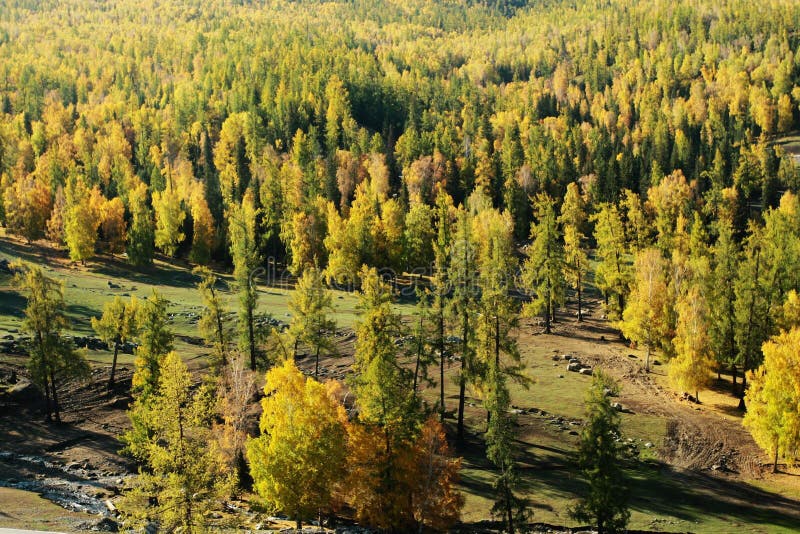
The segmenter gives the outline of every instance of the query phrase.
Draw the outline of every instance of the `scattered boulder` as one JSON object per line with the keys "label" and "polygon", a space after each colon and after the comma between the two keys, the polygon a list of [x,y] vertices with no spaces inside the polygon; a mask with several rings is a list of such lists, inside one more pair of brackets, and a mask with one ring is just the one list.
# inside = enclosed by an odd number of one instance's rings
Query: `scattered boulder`
{"label": "scattered boulder", "polygon": [[568,372],[579,372],[581,368],[581,366],[580,362],[570,362],[567,367]]}
{"label": "scattered boulder", "polygon": [[117,284],[109,280],[107,283],[109,289],[120,289],[121,287]]}
{"label": "scattered boulder", "polygon": [[593,371],[591,367],[583,367],[585,368],[581,368],[578,372],[582,375],[592,376],[593,375]]}
{"label": "scattered boulder", "polygon": [[623,407],[620,403],[616,402],[613,402],[615,403],[611,403],[611,407],[615,410],[621,412],[625,409]]}
{"label": "scattered boulder", "polygon": [[15,272],[13,268],[11,267],[11,263],[6,259],[0,259],[0,272],[2,272],[8,274],[14,274]]}

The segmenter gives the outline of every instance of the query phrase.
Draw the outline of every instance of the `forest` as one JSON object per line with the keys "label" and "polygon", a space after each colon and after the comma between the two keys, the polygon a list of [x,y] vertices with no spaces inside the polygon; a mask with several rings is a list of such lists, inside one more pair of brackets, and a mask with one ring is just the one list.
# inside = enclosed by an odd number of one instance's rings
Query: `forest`
{"label": "forest", "polygon": [[[596,301],[609,337],[643,353],[642,371],[664,362],[671,392],[699,405],[725,374],[738,416],[774,472],[800,458],[800,39],[800,4],[790,0],[513,0],[224,0],[2,1],[0,11],[0,235],[65,252],[76,269],[113,258],[144,274],[165,263],[191,268],[203,309],[198,325],[208,364],[196,373],[176,349],[163,294],[109,300],[90,325],[114,353],[107,389],[114,390],[118,351],[127,343],[135,344],[124,454],[139,467],[117,504],[127,526],[203,530],[231,497],[249,493],[263,507],[301,524],[339,516],[385,532],[446,531],[457,526],[466,501],[459,489],[460,454],[476,434],[495,476],[492,515],[503,532],[527,531],[534,509],[521,489],[515,396],[523,389],[536,398],[537,378],[527,367],[519,331],[534,326],[547,336],[571,320],[580,326]],[[575,361],[575,370],[591,374],[574,462],[587,486],[569,518],[605,532],[623,532],[629,519],[620,416],[612,400],[625,381]],[[60,387],[91,372],[85,353],[72,345],[63,286],[36,263],[12,263],[13,285],[25,297],[24,320],[28,374],[44,395],[46,420],[60,421]],[[334,290],[358,297],[351,365],[343,381],[322,378],[319,359],[338,356]],[[293,285],[284,326],[258,300],[275,275]],[[475,398],[485,415],[478,426],[464,415]],[[299,354],[309,354],[314,366],[298,369]],[[397,311],[398,302],[414,307],[407,316]],[[260,404],[256,429],[251,410]]]}

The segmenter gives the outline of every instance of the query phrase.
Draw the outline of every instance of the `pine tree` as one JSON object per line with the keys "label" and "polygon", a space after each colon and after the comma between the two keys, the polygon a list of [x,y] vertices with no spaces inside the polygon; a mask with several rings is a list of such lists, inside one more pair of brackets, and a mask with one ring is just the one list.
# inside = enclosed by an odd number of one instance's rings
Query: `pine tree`
{"label": "pine tree", "polygon": [[62,286],[60,282],[46,276],[39,267],[21,264],[16,266],[15,284],[28,295],[21,329],[30,337],[28,366],[33,382],[45,391],[46,420],[61,422],[58,392],[58,381],[70,378],[88,376],[89,367],[83,354],[74,350],[70,342],[63,337],[62,331],[68,327]]}
{"label": "pine tree", "polygon": [[460,338],[460,353],[461,365],[458,377],[459,389],[459,397],[457,427],[457,436],[460,443],[464,441],[464,415],[467,383],[477,374],[474,345],[474,327],[475,323],[474,310],[476,303],[476,249],[472,233],[472,217],[468,211],[461,208],[458,213],[455,233],[450,255],[452,260],[449,275],[449,283],[453,290],[449,313],[456,323]]}
{"label": "pine tree", "polygon": [[158,384],[162,360],[166,354],[173,349],[173,335],[167,324],[167,311],[168,301],[164,298],[154,289],[150,297],[145,300],[138,308],[139,344],[135,351],[134,372],[132,383],[132,389],[140,399],[147,397],[154,391]]}
{"label": "pine tree", "polygon": [[304,377],[290,358],[285,363],[268,371],[264,389],[266,396],[262,401],[263,410],[259,425],[261,435],[247,441],[247,453],[256,492],[272,509],[281,511],[296,521],[298,530],[302,529],[302,522],[314,518],[331,509],[333,490],[343,475],[345,464],[346,412],[333,395],[333,390],[311,378]]}
{"label": "pine tree", "polygon": [[224,319],[226,312],[217,289],[218,279],[214,273],[207,268],[202,266],[194,268],[193,273],[200,277],[198,288],[203,300],[204,310],[198,322],[198,328],[205,341],[213,347],[212,367],[218,370],[227,364],[228,356],[228,335],[225,328]]}
{"label": "pine tree", "polygon": [[[712,249],[712,267],[710,279],[709,311],[710,315],[709,330],[711,349],[719,366],[726,365],[734,366],[736,362],[737,350],[735,335],[736,330],[735,313],[735,305],[736,295],[734,289],[739,266],[740,250],[734,239],[732,224],[721,219],[717,225],[717,239]],[[732,382],[736,383],[736,374],[734,370]]]}
{"label": "pine tree", "polygon": [[586,216],[584,208],[584,201],[580,193],[578,184],[572,183],[567,186],[567,192],[561,210],[559,221],[563,228],[564,250],[564,277],[571,285],[577,296],[577,316],[579,322],[583,320],[582,297],[586,274],[589,267],[588,256],[584,248],[585,237],[583,230],[586,220]]}
{"label": "pine tree", "polygon": [[181,231],[186,214],[182,206],[181,198],[173,186],[170,178],[165,191],[155,191],[152,196],[153,205],[155,212],[155,246],[170,257],[174,257],[178,247],[186,237]]}
{"label": "pine tree", "polygon": [[257,304],[257,291],[256,282],[252,277],[260,262],[257,245],[256,234],[256,222],[257,212],[251,190],[247,190],[240,205],[230,205],[228,212],[230,252],[233,259],[234,269],[233,277],[236,289],[239,295],[239,317],[238,326],[240,349],[249,356],[251,370],[255,371],[257,364],[257,356],[255,322],[255,312]]}
{"label": "pine tree", "polygon": [[546,195],[542,194],[537,197],[534,203],[534,215],[536,222],[531,225],[531,238],[533,242],[528,248],[527,253],[528,257],[523,268],[523,280],[526,286],[533,288],[535,298],[527,307],[529,313],[534,314],[544,313],[546,334],[551,332],[551,323],[555,316],[555,309],[564,301],[564,254],[552,199]]}
{"label": "pine tree", "polygon": [[800,413],[798,409],[800,402],[800,377],[796,371],[800,366],[800,329],[794,328],[774,337],[763,345],[764,363],[755,371],[749,373],[750,387],[744,396],[747,407],[743,422],[761,448],[773,455],[773,472],[777,472],[779,458],[782,454],[787,460],[792,461],[800,456]]}
{"label": "pine tree", "polygon": [[480,292],[480,299],[477,306],[478,312],[475,329],[475,370],[473,380],[484,395],[490,395],[493,383],[486,380],[486,373],[494,367],[499,373],[521,379],[521,360],[516,340],[513,334],[518,325],[518,307],[516,301],[509,294],[517,267],[517,261],[514,254],[513,235],[513,223],[508,212],[501,214],[492,208],[478,214],[474,220],[476,243],[478,248],[477,265],[479,270],[478,281]]}
{"label": "pine tree", "polygon": [[[444,376],[446,351],[446,331],[448,315],[450,285],[447,278],[451,262],[450,254],[452,243],[452,221],[451,216],[452,200],[445,192],[440,191],[437,197],[436,220],[437,218],[436,239],[433,244],[434,259],[431,280],[431,289],[432,299],[430,309],[430,315],[434,323],[433,342],[438,352],[439,358],[439,402],[440,420],[443,421],[446,413]],[[420,321],[424,320],[421,315]]]}
{"label": "pine tree", "polygon": [[746,390],[747,373],[760,364],[762,356],[760,348],[769,336],[766,323],[769,318],[769,291],[767,279],[767,267],[765,263],[763,230],[751,224],[751,232],[746,240],[742,257],[738,267],[738,275],[734,285],[735,300],[734,307],[735,331],[734,335],[737,349],[736,362],[742,369],[743,377],[740,392],[740,409],[745,409],[744,398]]}
{"label": "pine tree", "polygon": [[606,312],[609,318],[613,320],[621,318],[623,312],[630,279],[629,269],[623,257],[626,246],[623,225],[617,208],[614,204],[603,203],[598,212],[591,216],[590,221],[595,223],[594,238],[597,244],[596,254],[599,260],[595,272],[595,283],[602,292],[606,300]]}
{"label": "pine tree", "polygon": [[138,302],[133,296],[127,303],[118,296],[104,305],[103,313],[100,318],[92,318],[92,327],[101,339],[113,347],[113,355],[111,371],[107,389],[112,390],[114,386],[115,374],[117,363],[118,352],[121,346],[138,335],[137,317],[138,313]]}
{"label": "pine tree", "polygon": [[369,484],[375,484],[369,492],[377,501],[362,504],[383,511],[380,527],[387,526],[398,528],[409,522],[408,509],[397,502],[398,496],[404,494],[398,460],[407,442],[415,433],[419,420],[419,409],[412,387],[412,372],[398,364],[397,347],[393,340],[404,332],[401,318],[391,308],[392,297],[389,287],[380,280],[376,270],[364,267],[361,272],[362,286],[359,307],[362,315],[356,325],[355,370],[351,385],[356,396],[360,423],[374,430],[380,437],[375,444],[378,464],[372,467],[377,470],[377,479]]}
{"label": "pine tree", "polygon": [[144,420],[148,421],[149,433],[142,444],[140,459],[145,466],[128,485],[118,506],[129,526],[141,528],[154,521],[164,530],[193,532],[205,530],[208,525],[208,513],[222,508],[222,503],[230,493],[234,480],[227,470],[218,446],[211,437],[212,402],[207,388],[201,387],[193,391],[191,377],[186,366],[174,351],[164,357],[162,371],[148,403],[135,403],[129,413],[132,423]]}
{"label": "pine tree", "polygon": [[288,306],[292,316],[290,322],[289,331],[294,340],[294,357],[297,357],[298,343],[302,342],[312,350],[315,360],[314,378],[319,377],[319,360],[322,353],[331,354],[334,350],[334,345],[328,336],[335,333],[336,326],[335,321],[328,317],[333,312],[332,293],[325,288],[321,273],[314,268],[306,270],[298,280],[295,289],[289,301]]}
{"label": "pine tree", "polygon": [[139,182],[129,191],[128,200],[128,206],[131,213],[131,220],[128,233],[128,240],[127,253],[129,261],[135,265],[146,265],[152,263],[154,251],[154,229],[152,211],[148,206],[147,187],[144,183]]}
{"label": "pine tree", "polygon": [[628,495],[624,473],[620,465],[621,455],[621,447],[618,443],[620,436],[620,417],[618,412],[612,407],[607,390],[617,390],[618,386],[612,382],[601,372],[596,372],[587,395],[587,423],[581,434],[579,449],[579,466],[588,484],[587,493],[576,507],[569,512],[572,517],[580,521],[592,521],[597,527],[599,534],[623,532],[630,516],[627,503]]}
{"label": "pine tree", "polygon": [[514,422],[511,412],[510,394],[505,379],[505,373],[497,363],[491,361],[487,377],[488,391],[485,405],[490,416],[486,435],[487,457],[499,471],[495,484],[496,497],[491,514],[502,518],[504,530],[512,534],[522,525],[528,521],[529,515],[527,501],[514,494],[520,481],[516,468],[513,449],[514,432],[513,428]]}

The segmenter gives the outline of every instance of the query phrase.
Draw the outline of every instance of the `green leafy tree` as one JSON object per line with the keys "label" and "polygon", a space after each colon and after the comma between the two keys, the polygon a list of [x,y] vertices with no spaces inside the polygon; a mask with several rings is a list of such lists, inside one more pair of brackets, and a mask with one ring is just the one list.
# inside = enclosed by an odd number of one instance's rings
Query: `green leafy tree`
{"label": "green leafy tree", "polygon": [[[740,259],[740,249],[733,236],[733,228],[730,223],[720,220],[717,226],[717,239],[712,249],[712,266],[710,280],[709,309],[710,318],[709,323],[709,330],[711,349],[719,366],[726,365],[734,366],[737,358],[735,307],[736,295],[734,290]],[[736,381],[736,375],[734,371],[733,376],[734,385]]]}
{"label": "green leafy tree", "polygon": [[162,371],[148,403],[135,403],[129,413],[132,422],[148,419],[150,432],[140,450],[143,467],[128,485],[118,506],[130,527],[143,527],[155,521],[160,528],[169,531],[202,532],[208,529],[209,512],[221,509],[233,486],[234,480],[227,469],[217,444],[211,437],[212,403],[208,389],[203,387],[193,390],[191,376],[185,364],[175,352],[171,352],[164,358]]}
{"label": "green leafy tree", "polygon": [[467,384],[478,374],[475,357],[474,331],[475,317],[474,311],[477,300],[476,290],[477,285],[476,272],[476,247],[472,233],[472,215],[462,207],[458,212],[455,235],[451,248],[451,265],[449,273],[449,281],[452,291],[449,312],[457,326],[460,338],[459,348],[461,363],[458,377],[459,393],[457,428],[457,435],[460,442],[464,441],[464,415]]}
{"label": "green leafy tree", "polygon": [[[448,314],[450,285],[448,281],[448,272],[451,262],[450,254],[452,243],[453,222],[451,218],[452,199],[441,190],[437,196],[436,218],[437,222],[436,229],[436,238],[433,244],[433,270],[430,281],[432,298],[430,304],[429,314],[433,322],[433,334],[431,338],[439,355],[439,404],[440,420],[443,421],[446,409],[445,402],[445,389],[444,378],[446,351],[446,337]],[[419,321],[425,320],[421,314]]]}
{"label": "green leafy tree", "polygon": [[381,438],[376,444],[380,457],[373,495],[382,502],[376,508],[385,509],[381,523],[398,529],[409,521],[407,508],[396,505],[398,492],[403,492],[402,473],[399,468],[399,459],[405,448],[405,443],[414,436],[419,422],[420,411],[412,387],[412,372],[398,363],[398,350],[394,341],[403,331],[402,319],[391,309],[392,296],[389,288],[379,277],[376,270],[364,267],[361,273],[362,287],[359,307],[362,315],[356,325],[355,372],[351,382],[359,410],[359,422],[374,430]]}
{"label": "green leafy tree", "polygon": [[298,342],[302,342],[312,350],[315,360],[315,367],[314,376],[319,377],[319,361],[321,353],[332,354],[335,348],[330,336],[335,332],[336,324],[329,316],[333,311],[332,300],[332,294],[324,285],[322,274],[314,268],[308,268],[298,280],[294,291],[289,301],[288,306],[292,315],[289,327],[289,331],[294,341],[294,356],[297,357]]}
{"label": "green leafy tree", "polygon": [[595,224],[594,237],[597,245],[596,252],[598,262],[595,272],[595,283],[602,292],[606,300],[606,313],[611,320],[620,318],[625,307],[625,299],[627,295],[630,278],[629,267],[624,258],[626,247],[623,224],[616,206],[612,204],[603,203],[598,212],[591,216],[590,220]]}
{"label": "green leafy tree", "polygon": [[570,515],[578,521],[592,521],[600,534],[624,532],[630,516],[627,503],[628,493],[624,472],[620,464],[622,452],[619,442],[620,434],[620,414],[612,407],[607,389],[615,390],[619,387],[601,372],[596,372],[587,395],[587,423],[581,434],[579,449],[579,465],[582,473],[588,484],[587,491],[575,508],[570,511]]}
{"label": "green leafy tree", "polygon": [[140,182],[128,192],[128,206],[131,213],[131,220],[127,236],[128,240],[127,253],[129,261],[135,265],[146,265],[151,263],[154,255],[154,228],[152,211],[148,205],[147,192],[147,187],[144,183]]}
{"label": "green leafy tree", "polygon": [[578,184],[572,183],[567,186],[567,192],[561,210],[559,221],[563,229],[564,251],[564,277],[575,291],[577,298],[577,316],[579,322],[583,320],[583,290],[586,275],[589,267],[588,256],[585,249],[585,237],[583,230],[586,220],[584,201],[580,193]]}
{"label": "green leafy tree", "polygon": [[228,362],[228,333],[225,328],[224,319],[226,311],[217,288],[218,278],[210,269],[201,266],[194,269],[193,273],[199,276],[198,289],[202,297],[204,309],[198,322],[198,328],[205,341],[213,347],[212,367],[223,368]]}
{"label": "green leafy tree", "polygon": [[535,298],[528,306],[528,311],[533,314],[544,313],[546,334],[551,332],[551,323],[555,316],[555,310],[564,301],[564,251],[561,242],[561,234],[558,227],[553,201],[549,196],[543,194],[536,197],[534,204],[534,215],[536,222],[531,225],[531,236],[532,242],[527,251],[528,257],[523,268],[523,283],[534,290]]}
{"label": "green leafy tree", "polygon": [[169,302],[154,289],[151,295],[138,308],[139,344],[135,351],[134,372],[132,383],[133,390],[141,397],[146,397],[157,387],[160,373],[161,363],[165,355],[173,349],[173,335],[168,326],[167,309]]}
{"label": "green leafy tree", "polygon": [[491,208],[478,214],[474,220],[476,243],[478,248],[477,263],[479,269],[478,282],[481,295],[477,305],[478,316],[475,327],[475,370],[473,382],[485,397],[491,394],[492,382],[487,380],[486,373],[494,367],[507,376],[521,378],[521,360],[514,332],[518,325],[518,305],[509,293],[517,268],[517,261],[514,254],[513,235],[513,222],[508,212],[501,213]]}
{"label": "green leafy tree", "polygon": [[101,339],[113,347],[113,355],[111,371],[108,386],[109,390],[113,389],[114,385],[118,354],[121,346],[138,335],[138,303],[134,296],[127,302],[118,296],[104,305],[103,313],[100,318],[92,318],[92,327]]}
{"label": "green leafy tree", "polygon": [[763,229],[752,225],[750,234],[745,242],[742,258],[739,264],[738,274],[734,287],[736,298],[734,306],[735,317],[736,364],[741,366],[743,375],[740,393],[740,409],[745,409],[744,398],[746,390],[747,372],[757,367],[761,362],[761,346],[769,337],[767,322],[769,313],[769,291],[767,279],[768,268],[765,261]]}
{"label": "green leafy tree", "polygon": [[249,356],[251,370],[255,370],[257,365],[257,344],[255,328],[255,312],[257,304],[257,291],[256,282],[253,275],[260,262],[258,251],[256,231],[256,219],[258,211],[255,206],[252,192],[248,189],[239,205],[234,204],[230,206],[228,212],[230,251],[234,266],[233,278],[239,297],[239,317],[238,326],[240,349]]}
{"label": "green leafy tree", "polygon": [[46,403],[46,420],[61,422],[58,386],[60,381],[70,378],[88,376],[89,367],[83,354],[74,350],[70,342],[63,337],[62,331],[68,327],[62,286],[60,282],[46,276],[39,267],[20,264],[16,266],[15,284],[28,296],[21,329],[30,336],[28,366],[33,382],[44,390]]}
{"label": "green leafy tree", "polygon": [[530,515],[527,501],[514,493],[518,490],[520,481],[514,458],[514,421],[510,411],[511,406],[510,395],[505,379],[506,374],[497,363],[491,362],[487,376],[488,390],[486,408],[490,416],[486,435],[487,457],[499,471],[495,484],[496,497],[492,510],[493,515],[501,517],[505,530],[511,534],[528,521]]}

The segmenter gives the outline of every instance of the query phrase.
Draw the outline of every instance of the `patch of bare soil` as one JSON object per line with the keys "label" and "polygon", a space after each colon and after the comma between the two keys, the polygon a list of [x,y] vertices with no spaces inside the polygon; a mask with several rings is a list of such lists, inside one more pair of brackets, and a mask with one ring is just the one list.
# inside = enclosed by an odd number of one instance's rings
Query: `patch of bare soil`
{"label": "patch of bare soil", "polygon": [[89,380],[65,382],[59,389],[62,412],[62,423],[46,422],[41,394],[28,380],[27,371],[21,361],[0,364],[0,477],[0,486],[34,492],[70,510],[92,514],[96,520],[98,515],[106,516],[110,513],[105,501],[118,494],[131,467],[118,453],[122,446],[117,437],[125,428],[131,376],[130,369],[118,368],[116,386],[112,391],[107,389],[109,370],[106,366],[93,369]]}

